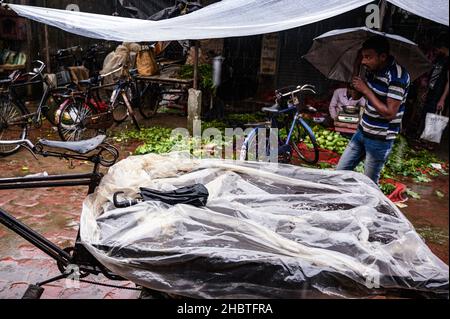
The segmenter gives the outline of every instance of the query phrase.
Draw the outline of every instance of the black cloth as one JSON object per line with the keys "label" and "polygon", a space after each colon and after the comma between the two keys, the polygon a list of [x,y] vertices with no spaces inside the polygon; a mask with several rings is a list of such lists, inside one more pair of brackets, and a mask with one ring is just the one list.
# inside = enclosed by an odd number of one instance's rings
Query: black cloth
{"label": "black cloth", "polygon": [[449,68],[449,64],[448,57],[443,56],[438,58],[434,64],[433,69],[431,72],[429,84],[429,91],[427,95],[426,104],[437,104],[439,101],[445,89],[447,81],[447,75]]}
{"label": "black cloth", "polygon": [[147,20],[155,20],[155,21],[173,18],[182,15],[187,14],[193,12],[202,8],[202,6],[199,2],[195,2],[186,0],[177,0],[174,6],[166,8],[150,16]]}

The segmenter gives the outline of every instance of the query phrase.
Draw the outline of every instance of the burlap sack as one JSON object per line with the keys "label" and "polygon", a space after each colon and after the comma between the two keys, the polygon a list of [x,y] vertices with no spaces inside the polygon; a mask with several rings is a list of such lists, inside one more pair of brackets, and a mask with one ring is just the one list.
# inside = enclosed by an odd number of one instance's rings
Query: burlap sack
{"label": "burlap sack", "polygon": [[136,62],[136,66],[139,74],[143,76],[150,76],[154,75],[159,74],[159,68],[157,64],[156,59],[155,52],[153,48],[149,48],[149,49],[139,51],[137,55]]}

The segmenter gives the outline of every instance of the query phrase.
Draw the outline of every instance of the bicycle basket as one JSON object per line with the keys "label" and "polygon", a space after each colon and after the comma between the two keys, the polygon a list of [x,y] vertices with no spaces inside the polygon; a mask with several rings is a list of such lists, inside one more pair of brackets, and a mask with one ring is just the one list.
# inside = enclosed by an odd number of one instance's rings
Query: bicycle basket
{"label": "bicycle basket", "polygon": [[72,82],[72,81],[71,77],[70,72],[66,71],[63,71],[56,73],[57,86],[63,86],[68,84]]}

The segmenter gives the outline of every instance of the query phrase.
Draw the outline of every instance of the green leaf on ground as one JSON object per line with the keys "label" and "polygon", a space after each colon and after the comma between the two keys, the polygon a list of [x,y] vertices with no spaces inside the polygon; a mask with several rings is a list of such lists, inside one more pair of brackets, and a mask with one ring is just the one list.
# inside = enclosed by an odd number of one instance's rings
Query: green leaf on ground
{"label": "green leaf on ground", "polygon": [[440,192],[442,191],[437,190],[436,193],[437,196],[442,199],[443,197],[444,199],[444,193]]}
{"label": "green leaf on ground", "polygon": [[421,196],[417,193],[411,190],[412,189],[407,189],[406,192],[407,195],[417,200],[420,200],[421,198]]}
{"label": "green leaf on ground", "polygon": [[414,182],[419,183],[428,183],[432,181],[430,178],[425,175],[421,174],[423,175],[420,175],[415,178],[414,177]]}
{"label": "green leaf on ground", "polygon": [[427,242],[431,242],[442,245],[446,244],[447,243],[449,238],[448,234],[449,233],[437,228],[433,228],[429,226],[424,226],[426,227],[420,227],[416,228],[417,233]]}

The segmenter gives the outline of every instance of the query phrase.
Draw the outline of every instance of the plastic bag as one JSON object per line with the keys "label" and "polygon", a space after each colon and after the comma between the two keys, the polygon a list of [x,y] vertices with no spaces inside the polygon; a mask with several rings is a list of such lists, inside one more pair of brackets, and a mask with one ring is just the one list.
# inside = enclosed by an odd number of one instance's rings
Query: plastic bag
{"label": "plastic bag", "polygon": [[123,66],[123,69],[112,74],[104,78],[103,85],[114,84],[118,78],[125,74],[126,70],[130,67],[130,51],[128,47],[124,45],[119,45],[116,50],[108,54],[105,59],[103,64],[103,68],[100,72],[100,74],[105,74],[115,70]]}
{"label": "plastic bag", "polygon": [[420,139],[440,144],[442,135],[448,124],[449,118],[441,115],[442,111],[439,114],[427,113],[426,120],[426,125],[424,130]]}

